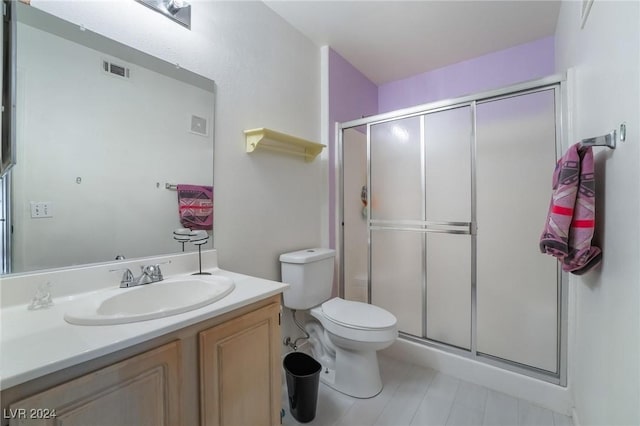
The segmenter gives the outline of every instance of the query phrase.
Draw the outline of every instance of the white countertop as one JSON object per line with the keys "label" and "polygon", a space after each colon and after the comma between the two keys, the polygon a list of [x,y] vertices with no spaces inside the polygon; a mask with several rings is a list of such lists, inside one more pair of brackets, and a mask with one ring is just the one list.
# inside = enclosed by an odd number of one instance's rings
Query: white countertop
{"label": "white countertop", "polygon": [[[282,292],[288,285],[283,283],[252,277],[215,268],[205,269],[215,275],[220,275],[232,278],[235,283],[235,288],[229,295],[209,305],[185,313],[157,319],[117,325],[89,326],[73,325],[66,322],[63,318],[66,308],[82,297],[87,297],[93,291],[53,298],[53,306],[37,310],[27,310],[27,304],[5,306],[0,311],[1,328],[0,343],[0,389],[6,389],[33,379],[131,346],[228,312]],[[170,278],[178,278],[189,274],[170,275]]]}

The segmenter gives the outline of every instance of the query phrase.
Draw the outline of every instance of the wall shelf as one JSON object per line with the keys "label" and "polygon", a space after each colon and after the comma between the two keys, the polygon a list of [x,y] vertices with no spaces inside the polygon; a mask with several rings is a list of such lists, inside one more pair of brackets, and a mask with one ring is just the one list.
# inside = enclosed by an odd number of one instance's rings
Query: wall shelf
{"label": "wall shelf", "polygon": [[265,128],[258,128],[244,131],[246,139],[246,152],[249,153],[253,152],[258,148],[304,157],[306,162],[311,162],[321,153],[325,145],[303,139]]}

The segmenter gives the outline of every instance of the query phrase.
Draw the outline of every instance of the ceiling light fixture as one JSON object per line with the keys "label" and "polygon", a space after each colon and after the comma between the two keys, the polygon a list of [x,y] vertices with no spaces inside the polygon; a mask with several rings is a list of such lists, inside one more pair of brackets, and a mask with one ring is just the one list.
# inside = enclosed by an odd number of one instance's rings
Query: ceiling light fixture
{"label": "ceiling light fixture", "polygon": [[185,7],[186,7],[190,5],[183,0],[164,0],[164,3],[166,8],[172,15],[176,15],[179,11]]}
{"label": "ceiling light fixture", "polygon": [[135,0],[144,5],[178,23],[190,29],[191,25],[191,5],[184,0]]}

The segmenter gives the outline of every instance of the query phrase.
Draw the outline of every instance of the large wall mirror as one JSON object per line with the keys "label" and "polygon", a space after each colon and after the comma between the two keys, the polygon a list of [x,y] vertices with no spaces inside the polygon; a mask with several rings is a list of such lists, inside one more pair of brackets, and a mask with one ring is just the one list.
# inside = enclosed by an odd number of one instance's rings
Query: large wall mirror
{"label": "large wall mirror", "polygon": [[[17,164],[2,181],[3,190],[0,203],[8,215],[3,240],[3,257],[10,265],[9,272],[16,273],[114,260],[118,254],[130,258],[181,252],[183,246],[172,238],[174,229],[181,227],[175,184],[213,186],[213,162],[214,82],[203,77],[28,6],[18,4],[17,47],[16,126]],[[204,248],[214,247],[212,237]],[[198,249],[187,242],[185,250]]]}

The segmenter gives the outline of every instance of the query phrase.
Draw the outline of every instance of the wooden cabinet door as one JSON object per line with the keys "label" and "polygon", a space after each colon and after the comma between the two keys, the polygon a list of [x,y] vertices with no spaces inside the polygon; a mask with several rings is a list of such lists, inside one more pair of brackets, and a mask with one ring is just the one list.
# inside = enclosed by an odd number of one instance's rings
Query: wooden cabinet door
{"label": "wooden cabinet door", "polygon": [[173,342],[57,386],[10,405],[11,426],[26,425],[101,426],[164,426],[181,425],[180,400],[180,362],[181,350],[179,342]]}
{"label": "wooden cabinet door", "polygon": [[280,348],[279,303],[273,303],[264,307],[204,331],[199,334],[200,353],[201,423],[207,426],[244,426],[279,425],[281,399]]}

